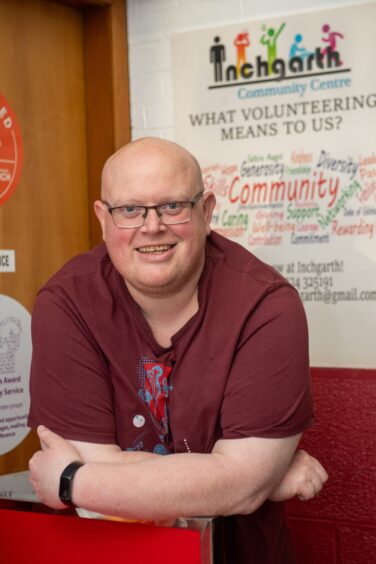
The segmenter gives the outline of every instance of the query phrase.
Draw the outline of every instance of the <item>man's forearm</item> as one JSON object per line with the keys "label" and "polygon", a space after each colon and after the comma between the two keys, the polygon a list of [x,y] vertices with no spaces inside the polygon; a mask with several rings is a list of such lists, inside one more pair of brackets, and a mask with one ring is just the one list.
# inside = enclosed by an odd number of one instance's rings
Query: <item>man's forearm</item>
{"label": "man's forearm", "polygon": [[[287,472],[283,477],[281,481],[271,493],[268,498],[273,501],[285,501],[296,495],[301,499],[309,499],[318,494],[328,477],[326,472],[318,460],[311,456],[306,452],[302,450],[297,450]],[[81,449],[81,443],[71,441],[79,451],[84,462],[105,462],[113,464],[128,464],[158,458],[161,456],[153,453],[142,451],[123,451],[119,448],[113,451],[96,449],[94,454],[86,443]]]}
{"label": "man's forearm", "polygon": [[74,503],[86,509],[106,514],[119,515],[137,519],[162,519],[179,516],[220,515],[239,513],[250,513],[263,503],[269,492],[265,485],[250,492],[249,487],[241,484],[242,479],[241,472],[237,475],[233,467],[219,454],[197,454],[191,453],[170,455],[165,457],[158,456],[154,458],[127,464],[88,463],[77,472],[74,483],[73,496]]}

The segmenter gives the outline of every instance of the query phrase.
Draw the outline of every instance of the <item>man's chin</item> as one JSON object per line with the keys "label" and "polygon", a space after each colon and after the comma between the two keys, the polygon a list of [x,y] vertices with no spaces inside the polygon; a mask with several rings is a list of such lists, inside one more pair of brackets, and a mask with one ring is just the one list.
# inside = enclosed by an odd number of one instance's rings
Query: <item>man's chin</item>
{"label": "man's chin", "polygon": [[130,290],[130,287],[134,288],[137,292],[142,293],[148,295],[167,295],[171,293],[174,289],[178,287],[178,281],[171,276],[151,275],[142,277],[136,280],[125,280],[127,286]]}
{"label": "man's chin", "polygon": [[150,280],[145,281],[142,283],[140,283],[139,287],[142,292],[142,290],[150,294],[169,294],[172,290],[178,286],[178,284],[172,280],[168,279],[159,279],[154,281]]}

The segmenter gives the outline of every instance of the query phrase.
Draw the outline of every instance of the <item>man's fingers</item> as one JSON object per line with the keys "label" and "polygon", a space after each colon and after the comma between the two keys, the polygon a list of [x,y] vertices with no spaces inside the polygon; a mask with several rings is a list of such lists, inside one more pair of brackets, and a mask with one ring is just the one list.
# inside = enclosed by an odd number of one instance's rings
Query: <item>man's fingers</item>
{"label": "man's fingers", "polygon": [[321,489],[321,487],[317,488],[317,486],[312,482],[310,481],[305,483],[298,493],[297,497],[301,500],[308,500],[313,498],[317,495]]}
{"label": "man's fingers", "polygon": [[298,489],[297,497],[301,500],[307,500],[312,498],[318,496],[322,489],[324,484],[327,479],[327,475],[325,471],[325,479],[317,472],[314,476],[314,473],[309,480],[305,480]]}
{"label": "man's fingers", "polygon": [[315,476],[316,481],[320,483],[320,488],[323,486],[328,479],[328,475],[325,469],[318,460],[313,458],[313,460],[314,466],[313,466],[315,473],[314,478]]}
{"label": "man's fingers", "polygon": [[325,483],[328,479],[329,478],[328,474],[323,466],[319,463],[319,466],[318,473],[323,483]]}
{"label": "man's fingers", "polygon": [[48,445],[43,438],[45,436],[47,428],[42,425],[39,425],[37,429],[37,433],[40,441],[40,445],[42,450],[46,450],[48,447]]}
{"label": "man's fingers", "polygon": [[304,451],[299,451],[297,460],[302,464],[301,468],[302,472],[300,478],[300,485],[298,482],[297,497],[301,500],[308,500],[313,498],[319,494],[328,478],[328,475],[326,471],[319,461]]}
{"label": "man's fingers", "polygon": [[53,446],[57,442],[61,440],[61,437],[51,431],[46,427],[42,425],[38,426],[37,431],[40,440],[41,446],[41,448],[44,450]]}
{"label": "man's fingers", "polygon": [[325,469],[322,465],[317,459],[310,455],[305,451],[301,450],[299,453],[306,465],[306,472],[310,479],[313,477],[321,481],[321,487],[328,479],[328,475]]}

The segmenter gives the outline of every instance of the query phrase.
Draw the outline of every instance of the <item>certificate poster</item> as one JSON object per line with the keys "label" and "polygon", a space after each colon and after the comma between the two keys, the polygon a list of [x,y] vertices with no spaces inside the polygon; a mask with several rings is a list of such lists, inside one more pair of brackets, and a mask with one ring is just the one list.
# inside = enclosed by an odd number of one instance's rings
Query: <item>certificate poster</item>
{"label": "certificate poster", "polygon": [[28,311],[18,302],[8,296],[0,294],[0,456],[10,451],[19,445],[30,431],[27,425],[27,420],[30,402],[29,389],[29,377],[32,347],[31,340],[31,317]]}
{"label": "certificate poster", "polygon": [[206,189],[215,192],[217,203],[212,224],[213,229],[239,243],[276,268],[296,286],[305,305],[310,329],[311,366],[369,368],[376,368],[376,348],[374,343],[376,312],[376,75],[374,61],[376,49],[376,2],[365,4],[199,30],[174,35],[172,40],[176,141],[188,148],[199,160],[202,167]]}

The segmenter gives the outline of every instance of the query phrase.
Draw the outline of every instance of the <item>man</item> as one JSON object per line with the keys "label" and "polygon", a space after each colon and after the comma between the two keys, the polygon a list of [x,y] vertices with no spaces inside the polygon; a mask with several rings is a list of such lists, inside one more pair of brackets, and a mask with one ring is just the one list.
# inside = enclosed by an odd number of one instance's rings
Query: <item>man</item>
{"label": "man", "polygon": [[[31,480],[40,499],[54,508],[64,508],[67,501],[90,510],[132,518],[161,519],[179,516],[219,515],[233,516],[224,518],[221,550],[231,564],[292,562],[281,500],[297,495],[305,499],[318,493],[327,477],[319,462],[300,451],[294,456],[302,431],[311,423],[312,414],[308,367],[306,320],[298,294],[281,276],[238,245],[210,231],[210,221],[215,202],[214,194],[204,191],[200,167],[192,155],[174,143],[148,137],[123,147],[105,163],[102,179],[102,200],[95,202],[95,212],[101,224],[105,244],[71,261],[44,286],[37,299],[33,316],[33,345],[30,426],[43,425],[39,430],[42,448],[30,461]],[[69,468],[72,489],[58,497],[60,474],[73,460],[82,463]],[[65,439],[45,428],[45,424]]]}

